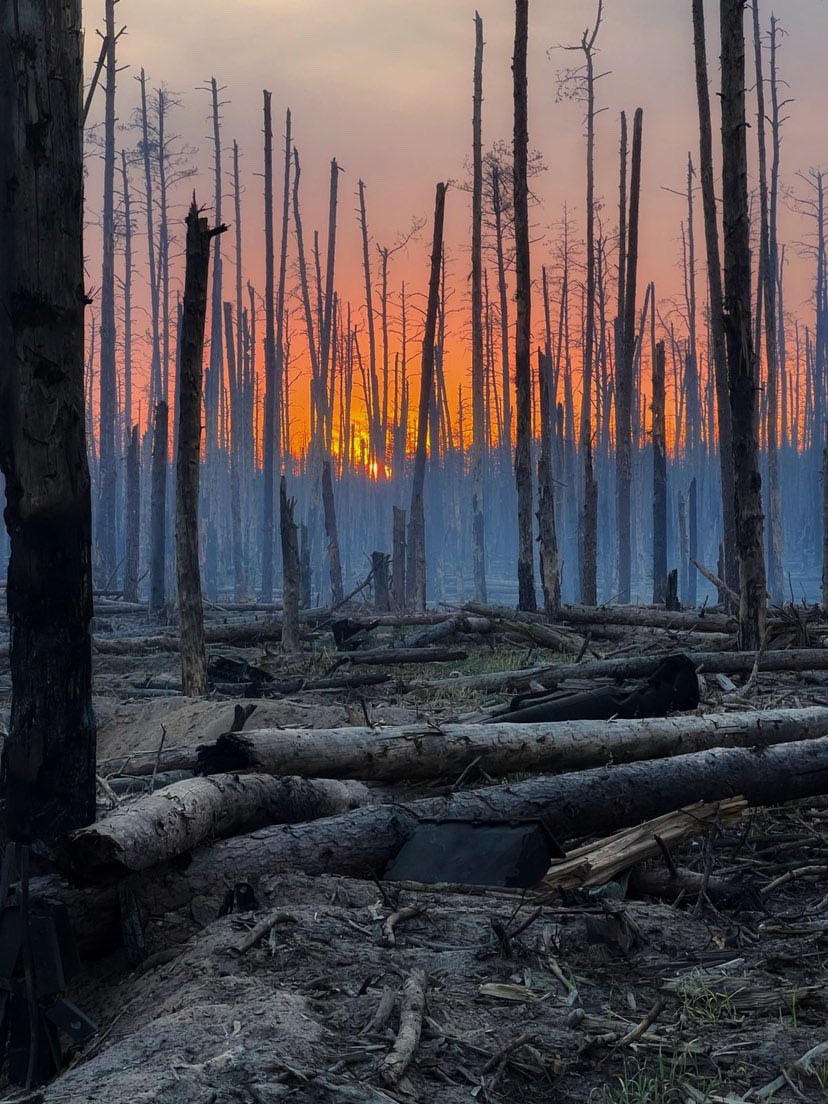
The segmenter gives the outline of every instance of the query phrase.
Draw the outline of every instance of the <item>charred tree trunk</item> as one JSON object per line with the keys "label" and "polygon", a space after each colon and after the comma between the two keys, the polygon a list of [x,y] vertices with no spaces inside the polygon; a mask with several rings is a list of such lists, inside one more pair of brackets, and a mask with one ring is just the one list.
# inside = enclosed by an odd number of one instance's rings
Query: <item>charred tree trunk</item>
{"label": "charred tree trunk", "polygon": [[484,388],[482,259],[482,206],[483,184],[482,149],[482,100],[483,24],[480,15],[475,11],[475,46],[473,84],[473,181],[472,208],[472,420],[473,424],[471,466],[472,500],[472,553],[475,601],[486,602],[486,579],[483,486],[483,456],[486,438]]}
{"label": "charred tree trunk", "polygon": [[0,462],[5,480],[5,519],[11,540],[7,587],[12,685],[11,719],[4,750],[6,822],[9,839],[18,842],[51,841],[68,830],[88,824],[95,818],[95,727],[91,689],[91,497],[84,422],[84,362],[83,175],[81,145],[82,33],[80,0],[33,0],[0,8],[0,160],[7,184],[0,210],[0,352]]}
{"label": "charred tree trunk", "polygon": [[556,620],[559,613],[561,597],[559,564],[554,501],[554,483],[552,469],[552,423],[554,406],[552,400],[552,369],[551,356],[538,352],[540,403],[540,424],[541,442],[538,475],[539,500],[537,513],[539,532],[541,581],[544,597],[544,608],[549,620]]}
{"label": "charred tree trunk", "polygon": [[166,547],[167,479],[169,437],[168,432],[169,410],[166,401],[158,403],[155,409],[153,428],[150,516],[150,580],[149,609],[150,615],[159,616],[163,614],[166,604],[165,558]]}
{"label": "charred tree trunk", "polygon": [[232,552],[235,601],[241,601],[247,592],[243,553],[241,507],[241,446],[243,438],[242,393],[240,374],[241,365],[236,363],[236,344],[233,330],[232,303],[224,302],[225,339],[230,397],[230,420],[231,433],[229,445],[230,459],[230,482],[231,500],[230,504]]}
{"label": "charred tree trunk", "polygon": [[375,551],[371,554],[374,597],[374,607],[377,612],[388,612],[391,608],[388,574],[388,557],[382,551]]}
{"label": "charred tree trunk", "polygon": [[723,196],[724,253],[725,268],[723,320],[726,339],[732,422],[737,547],[739,562],[739,636],[742,649],[761,648],[765,635],[766,599],[761,482],[758,466],[757,377],[751,325],[751,286],[745,107],[745,45],[743,19],[746,0],[721,0]]}
{"label": "charred tree trunk", "polygon": [[715,378],[717,425],[719,449],[725,560],[725,582],[736,591],[739,584],[736,548],[735,482],[731,411],[724,324],[724,312],[717,209],[714,185],[711,114],[708,81],[706,44],[703,0],[692,0],[696,87],[698,104],[700,139],[700,177],[702,193],[710,303],[711,348]]}
{"label": "charred tree trunk", "polygon": [[211,230],[206,219],[200,217],[194,198],[187,219],[186,265],[180,357],[178,450],[176,472],[176,564],[180,621],[182,685],[185,695],[202,696],[207,688],[199,545],[198,505],[199,497],[203,377],[203,351],[206,314],[210,250],[212,239],[224,228],[219,226]]}
{"label": "charred tree trunk", "polygon": [[276,348],[274,302],[273,166],[272,147],[271,92],[264,90],[264,148],[265,260],[265,384],[263,422],[262,582],[261,595],[262,602],[271,602],[273,594],[274,514],[274,491],[275,451],[279,448],[275,430],[275,410],[279,397],[276,387]]}
{"label": "charred tree trunk", "polygon": [[393,512],[392,561],[392,579],[391,584],[394,609],[401,610],[405,608],[406,601],[405,578],[405,552],[406,514],[404,509],[394,506]]}
{"label": "charred tree trunk", "polygon": [[280,532],[283,568],[283,594],[282,647],[285,652],[292,653],[298,652],[301,648],[299,628],[300,574],[299,551],[296,525],[294,521],[295,500],[287,497],[285,475],[280,477]]}
{"label": "charred tree trunk", "polygon": [[665,403],[665,344],[661,340],[656,347],[656,356],[652,371],[652,434],[653,456],[653,603],[659,605],[665,603],[667,582],[667,469]]}
{"label": "charred tree trunk", "polygon": [[123,589],[124,600],[128,602],[138,602],[138,592],[140,535],[140,465],[139,430],[136,424],[131,431],[127,456],[126,485],[126,506],[125,551]]}
{"label": "charred tree trunk", "polygon": [[515,338],[516,418],[515,474],[518,506],[518,605],[521,610],[531,611],[536,609],[533,551],[533,496],[531,466],[532,428],[532,394],[530,352],[531,330],[531,289],[527,169],[528,147],[527,80],[528,0],[516,0],[516,19],[513,63],[514,123],[513,189],[514,193],[516,331]]}
{"label": "charred tree trunk", "polygon": [[[204,560],[206,592],[215,601],[218,589],[218,538],[219,534],[218,487],[220,435],[220,408],[223,389],[222,263],[220,234],[215,239],[210,301],[210,349],[204,389],[205,456],[207,477],[203,498],[205,513],[205,553]],[[221,153],[219,88],[214,77],[210,81],[212,112],[214,177],[214,202],[216,225],[221,227],[223,186]]]}
{"label": "charred tree trunk", "polygon": [[410,509],[407,547],[406,600],[408,605],[420,610],[425,609],[426,591],[425,523],[423,498],[426,466],[429,419],[433,388],[435,356],[435,341],[439,300],[446,184],[440,182],[436,188],[435,210],[428,301],[423,341],[417,436]]}
{"label": "charred tree trunk", "polygon": [[332,603],[335,607],[343,602],[344,595],[338,531],[330,461],[324,461],[322,471],[322,493],[325,527],[328,543],[328,556]]}

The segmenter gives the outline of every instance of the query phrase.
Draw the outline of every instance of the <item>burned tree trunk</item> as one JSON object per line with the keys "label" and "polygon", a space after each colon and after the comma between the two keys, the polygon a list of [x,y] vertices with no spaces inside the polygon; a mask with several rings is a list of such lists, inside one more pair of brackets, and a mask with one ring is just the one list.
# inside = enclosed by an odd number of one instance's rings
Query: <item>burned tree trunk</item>
{"label": "burned tree trunk", "polygon": [[388,612],[391,608],[388,573],[388,558],[386,554],[380,551],[375,551],[371,553],[372,569],[371,574],[373,579],[374,599],[374,607],[377,612]]}
{"label": "burned tree trunk", "polygon": [[667,472],[665,406],[665,344],[661,340],[656,346],[656,357],[652,369],[652,434],[653,456],[653,603],[659,605],[665,603],[667,584]]}
{"label": "burned tree trunk", "polygon": [[486,602],[486,581],[483,494],[483,456],[486,436],[484,390],[483,309],[482,274],[482,206],[483,184],[482,151],[482,97],[483,27],[481,16],[475,11],[475,45],[473,87],[473,181],[472,208],[472,379],[472,421],[473,425],[471,465],[472,499],[472,551],[475,601]]}
{"label": "burned tree trunk", "polygon": [[281,636],[283,650],[290,653],[300,651],[299,619],[300,583],[300,568],[297,529],[294,519],[295,500],[287,498],[286,479],[283,474],[280,479],[280,532],[283,568],[283,611]]}
{"label": "burned tree trunk", "polygon": [[766,587],[763,542],[763,521],[758,454],[757,376],[751,326],[751,282],[745,110],[745,45],[743,19],[746,0],[721,0],[723,197],[724,255],[725,267],[723,320],[726,339],[732,422],[737,551],[739,562],[739,634],[741,648],[756,649],[763,645],[766,617]]}
{"label": "burned tree trunk", "polygon": [[530,351],[531,329],[531,288],[528,204],[527,160],[528,154],[527,79],[528,0],[516,0],[516,17],[513,65],[514,121],[513,191],[514,195],[516,329],[515,338],[516,422],[515,474],[518,505],[518,605],[521,610],[531,611],[536,609],[533,555],[533,534],[531,454],[532,438],[532,397]]}
{"label": "burned tree trunk", "polygon": [[126,602],[138,602],[138,592],[140,533],[140,459],[138,426],[134,425],[131,432],[127,457],[126,488],[125,564],[124,569],[123,596]]}
{"label": "burned tree trunk", "polygon": [[330,461],[324,461],[322,471],[322,494],[326,534],[328,539],[328,555],[332,603],[335,607],[343,602],[344,594],[337,522],[331,472]]}
{"label": "burned tree trunk", "polygon": [[91,500],[84,420],[84,281],[82,235],[83,179],[81,148],[82,29],[80,0],[35,0],[0,8],[0,161],[6,183],[0,217],[0,456],[6,491],[5,519],[10,535],[7,600],[11,632],[12,707],[4,754],[8,838],[19,842],[51,841],[68,830],[89,824],[95,817],[95,727],[91,691]]}
{"label": "burned tree trunk", "polygon": [[401,508],[394,506],[393,511],[392,557],[392,574],[391,585],[394,609],[401,610],[405,608],[406,601],[405,580],[405,550],[406,512]]}
{"label": "burned tree trunk", "polygon": [[552,365],[550,356],[538,352],[540,403],[540,424],[541,442],[538,475],[539,498],[537,516],[538,520],[540,551],[540,571],[545,611],[550,620],[556,620],[560,610],[561,590],[554,499],[554,484],[552,467]]}
{"label": "burned tree trunk", "polygon": [[178,450],[176,473],[176,561],[180,625],[182,685],[185,695],[202,696],[207,688],[199,545],[198,510],[199,491],[203,384],[203,351],[210,249],[213,237],[224,229],[220,226],[210,230],[206,218],[201,218],[194,197],[187,219],[186,266],[181,340]]}
{"label": "burned tree trunk", "polygon": [[407,604],[419,610],[425,609],[426,591],[425,524],[423,496],[426,464],[429,417],[433,389],[435,354],[435,342],[439,297],[446,185],[440,182],[436,188],[435,210],[428,301],[423,342],[417,437],[413,477],[407,548],[406,593]]}
{"label": "burned tree trunk", "polygon": [[273,594],[274,506],[274,452],[278,446],[274,427],[275,411],[279,398],[276,388],[276,347],[274,304],[274,270],[272,129],[271,116],[271,93],[264,89],[264,193],[265,213],[264,217],[265,237],[265,384],[262,451],[263,451],[262,570],[261,598],[263,602],[271,602]]}
{"label": "burned tree trunk", "polygon": [[166,535],[166,511],[168,448],[168,431],[169,411],[167,402],[160,402],[156,405],[153,427],[152,450],[150,516],[150,580],[149,609],[150,615],[161,616],[166,604],[165,559]]}

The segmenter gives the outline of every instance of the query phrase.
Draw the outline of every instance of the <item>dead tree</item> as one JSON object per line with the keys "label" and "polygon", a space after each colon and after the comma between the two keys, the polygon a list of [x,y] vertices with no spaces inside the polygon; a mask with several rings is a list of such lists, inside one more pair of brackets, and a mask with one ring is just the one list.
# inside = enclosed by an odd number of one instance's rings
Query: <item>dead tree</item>
{"label": "dead tree", "polygon": [[538,365],[540,400],[540,424],[541,442],[538,466],[538,482],[539,496],[537,516],[538,520],[540,553],[540,573],[544,599],[544,608],[549,620],[556,620],[560,609],[560,576],[554,500],[554,484],[552,468],[552,424],[554,405],[552,399],[553,392],[551,355],[538,351]]}
{"label": "dead tree", "polygon": [[483,188],[482,139],[482,100],[483,24],[479,13],[475,12],[475,47],[473,81],[473,143],[472,238],[472,287],[471,291],[472,327],[472,420],[473,424],[471,466],[472,500],[472,553],[475,601],[486,602],[486,578],[483,491],[483,457],[486,435],[484,395],[483,308],[482,277],[482,210]]}
{"label": "dead tree", "polygon": [[[204,387],[205,454],[207,481],[204,489],[204,507],[206,516],[205,581],[208,595],[215,599],[218,585],[218,481],[220,408],[223,383],[223,363],[222,282],[223,270],[220,235],[214,235],[215,239],[210,301],[210,351]],[[221,148],[219,87],[214,76],[210,81],[212,112],[214,179],[214,215],[217,226],[221,226],[223,185]]]}
{"label": "dead tree", "polygon": [[394,609],[399,610],[404,609],[406,600],[405,579],[405,549],[406,513],[404,509],[394,506],[393,511],[392,554],[392,562],[391,585]]}
{"label": "dead tree", "polygon": [[245,597],[247,589],[244,564],[242,536],[241,501],[241,448],[244,435],[243,428],[241,366],[236,360],[236,345],[233,328],[232,304],[226,301],[223,305],[225,329],[225,344],[227,356],[227,370],[230,394],[230,424],[231,428],[230,451],[230,484],[231,500],[230,504],[233,570],[234,576],[234,596],[236,601],[240,601]]}
{"label": "dead tree", "polygon": [[0,459],[6,490],[5,519],[11,539],[6,598],[11,631],[10,660],[13,692],[9,730],[4,749],[7,838],[17,842],[49,841],[95,819],[95,727],[91,689],[91,497],[84,424],[84,354],[83,175],[81,142],[82,38],[80,0],[32,0],[0,8],[0,159],[8,186],[0,209],[0,329]]}
{"label": "dead tree", "polygon": [[532,438],[532,393],[530,352],[531,330],[531,288],[527,170],[528,146],[527,78],[528,0],[516,0],[516,16],[513,64],[514,126],[513,184],[514,196],[516,332],[515,339],[516,429],[515,472],[518,507],[518,606],[522,611],[536,610],[533,552],[533,531],[531,454]]}
{"label": "dead tree", "polygon": [[124,435],[128,442],[132,424],[132,278],[133,271],[131,202],[127,166],[126,151],[121,149],[122,206],[124,246],[123,305],[124,324],[123,345],[124,386],[123,395],[123,419]]}
{"label": "dead tree", "polygon": [[166,402],[161,379],[160,308],[160,302],[155,251],[153,184],[151,164],[151,147],[146,88],[146,74],[142,67],[139,78],[140,88],[141,149],[145,181],[145,191],[144,202],[147,226],[148,269],[150,286],[151,338],[150,403],[158,404],[162,399]]}
{"label": "dead tree", "polygon": [[758,445],[757,376],[751,326],[751,285],[745,103],[745,44],[743,19],[746,0],[721,0],[722,120],[722,154],[724,253],[724,328],[726,340],[732,423],[737,551],[739,562],[739,639],[742,648],[751,650],[761,648],[765,636],[766,598],[761,481],[758,466]]}
{"label": "dead tree", "polygon": [[209,228],[207,219],[201,217],[194,197],[187,218],[186,267],[180,352],[178,449],[176,472],[176,562],[180,624],[182,685],[185,695],[202,696],[207,688],[199,545],[198,502],[199,497],[203,380],[203,352],[211,239],[224,230],[223,226]]}
{"label": "dead tree", "polygon": [[115,221],[114,217],[115,141],[116,41],[114,11],[116,0],[106,0],[105,10],[106,58],[103,195],[102,230],[103,259],[101,293],[99,398],[99,469],[98,506],[96,514],[96,551],[103,586],[108,586],[116,571],[116,415],[117,405],[115,307]]}
{"label": "dead tree", "polygon": [[428,300],[423,339],[420,389],[416,448],[413,474],[407,545],[406,603],[419,610],[425,609],[426,589],[425,524],[423,496],[426,464],[430,405],[432,401],[435,357],[435,340],[439,299],[446,184],[438,183],[436,189],[435,211]]}
{"label": "dead tree", "polygon": [[656,347],[656,355],[652,368],[652,434],[653,456],[653,604],[660,605],[665,602],[667,582],[667,467],[665,405],[665,344],[661,340]]}
{"label": "dead tree", "polygon": [[626,267],[624,281],[623,339],[621,356],[616,365],[616,488],[618,555],[618,601],[628,604],[631,594],[631,495],[632,473],[632,406],[634,399],[634,360],[636,337],[636,292],[638,253],[638,235],[641,171],[642,124],[643,113],[639,107],[634,115],[630,186],[630,204],[627,230]]}
{"label": "dead tree", "polygon": [[322,494],[325,526],[328,543],[328,556],[332,603],[335,607],[343,602],[344,594],[338,532],[330,462],[324,461],[322,471]]}
{"label": "dead tree", "polygon": [[123,589],[124,600],[130,602],[138,602],[140,531],[140,465],[139,430],[136,424],[131,431],[127,456],[126,479],[126,514]]}
{"label": "dead tree", "polygon": [[169,439],[169,411],[167,401],[157,403],[154,414],[152,445],[150,519],[150,578],[149,609],[150,615],[161,616],[166,604],[166,580],[165,575],[167,478]]}
{"label": "dead tree", "polygon": [[283,571],[283,609],[281,638],[282,648],[285,652],[292,653],[298,652],[301,646],[299,630],[300,572],[299,551],[296,525],[294,521],[295,500],[287,498],[286,479],[283,474],[280,478],[280,531]]}
{"label": "dead tree", "polygon": [[276,407],[280,397],[276,389],[276,347],[274,301],[274,254],[273,211],[271,93],[264,89],[264,160],[265,292],[265,383],[263,429],[262,571],[261,601],[272,602],[273,590],[274,511],[274,489],[275,451],[279,448],[275,430]]}
{"label": "dead tree", "polygon": [[710,311],[711,350],[714,368],[722,502],[725,581],[733,590],[738,589],[738,572],[736,554],[735,481],[731,410],[724,326],[723,292],[719,243],[718,216],[714,186],[711,113],[708,83],[707,58],[703,0],[692,0],[696,88],[699,114],[700,154],[699,162],[705,233]]}

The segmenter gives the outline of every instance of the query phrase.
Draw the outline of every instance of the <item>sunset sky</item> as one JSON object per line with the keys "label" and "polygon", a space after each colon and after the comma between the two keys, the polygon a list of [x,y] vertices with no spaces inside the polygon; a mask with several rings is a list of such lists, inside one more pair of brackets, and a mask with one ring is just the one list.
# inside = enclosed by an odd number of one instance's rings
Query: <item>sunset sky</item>
{"label": "sunset sky", "polygon": [[[358,178],[366,180],[369,227],[375,243],[390,244],[415,216],[430,218],[436,180],[464,179],[471,138],[471,89],[474,5],[456,0],[235,0],[120,0],[115,17],[128,31],[119,43],[118,115],[125,123],[137,98],[136,75],[143,64],[152,86],[164,83],[182,98],[172,128],[198,150],[194,183],[200,203],[211,203],[209,96],[202,88],[213,74],[224,87],[223,142],[228,151],[236,138],[243,156],[245,266],[256,287],[263,288],[261,170],[262,88],[272,90],[277,167],[285,106],[292,108],[294,136],[302,158],[303,216],[307,241],[327,224],[328,165],[334,155],[342,166],[337,286],[357,306],[360,297],[359,246],[355,194]],[[607,232],[616,228],[618,119],[621,109],[645,108],[640,281],[656,280],[659,300],[678,293],[682,199],[668,189],[683,189],[687,152],[698,149],[689,0],[606,0],[598,66],[607,74],[598,85],[597,170]],[[540,150],[549,169],[534,185],[543,204],[534,211],[533,275],[540,279],[540,264],[553,262],[559,221],[565,201],[582,232],[584,187],[582,105],[556,101],[556,71],[580,58],[556,47],[576,43],[595,12],[595,4],[560,0],[533,0],[530,5],[529,144]],[[778,59],[792,98],[784,131],[782,179],[795,192],[803,190],[795,172],[828,162],[826,43],[828,39],[828,4],[823,0],[778,0],[774,10],[786,31]],[[514,6],[509,0],[481,0],[478,6],[484,21],[484,147],[511,136],[511,64]],[[795,256],[795,244],[811,227],[783,201],[779,240],[789,243],[788,309],[807,318],[811,263]],[[452,189],[447,200],[447,241],[459,307],[465,302],[469,196]],[[404,278],[418,291],[426,286],[428,228],[395,265],[392,280]],[[103,1],[85,3],[88,71],[97,56]],[[718,4],[708,3],[708,45],[713,90],[718,86]],[[92,163],[87,186],[87,208],[93,221],[100,207],[100,165]],[[88,237],[90,285],[100,283],[95,230]],[[140,280],[144,280],[145,242],[135,241]],[[102,119],[104,97],[97,95],[90,122]],[[136,133],[123,130],[117,141],[133,148]],[[762,5],[762,25],[767,28],[772,8]],[[452,326],[466,325],[459,314]]]}

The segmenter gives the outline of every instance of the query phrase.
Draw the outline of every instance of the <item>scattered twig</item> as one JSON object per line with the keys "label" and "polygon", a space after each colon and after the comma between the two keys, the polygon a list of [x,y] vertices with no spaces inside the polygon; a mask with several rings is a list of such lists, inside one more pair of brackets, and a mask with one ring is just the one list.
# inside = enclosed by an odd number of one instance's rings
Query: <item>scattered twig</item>
{"label": "scattered twig", "polygon": [[384,947],[391,948],[396,947],[396,941],[395,928],[397,924],[420,915],[423,911],[422,906],[408,906],[399,909],[389,915],[385,921],[382,928],[381,942]]}
{"label": "scattered twig", "polygon": [[642,1021],[618,1040],[618,1045],[625,1046],[630,1044],[635,1041],[648,1031],[658,1018],[667,1006],[667,1002],[662,998],[658,998],[655,1003]]}
{"label": "scattered twig", "polygon": [[297,918],[291,914],[280,910],[276,910],[268,913],[256,924],[239,944],[232,948],[235,953],[240,955],[245,953],[250,949],[277,924],[298,924]]}
{"label": "scattered twig", "polygon": [[482,1071],[484,1075],[497,1069],[497,1077],[513,1053],[524,1046],[536,1042],[540,1036],[534,1033],[525,1033],[508,1042],[496,1052],[485,1064]]}
{"label": "scattered twig", "polygon": [[427,981],[425,972],[419,968],[415,968],[407,979],[403,986],[401,998],[400,1027],[394,1044],[381,1063],[378,1071],[380,1079],[387,1087],[392,1088],[398,1083],[413,1059],[420,1041],[424,1013]]}

